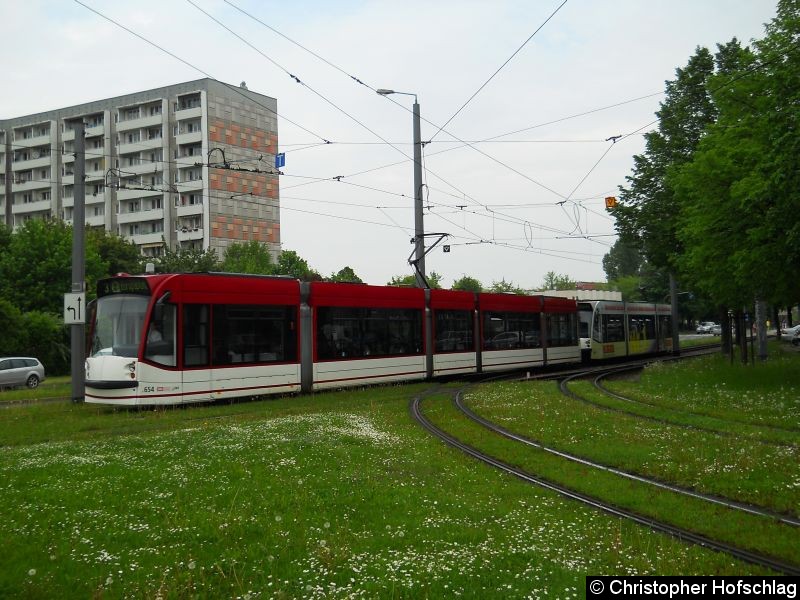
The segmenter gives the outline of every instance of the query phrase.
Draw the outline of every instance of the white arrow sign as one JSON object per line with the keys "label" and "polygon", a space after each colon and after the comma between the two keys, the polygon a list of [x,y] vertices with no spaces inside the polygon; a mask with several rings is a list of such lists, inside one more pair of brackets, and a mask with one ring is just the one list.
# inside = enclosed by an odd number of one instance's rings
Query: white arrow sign
{"label": "white arrow sign", "polygon": [[68,293],[64,295],[64,321],[65,325],[80,324],[85,324],[85,293]]}

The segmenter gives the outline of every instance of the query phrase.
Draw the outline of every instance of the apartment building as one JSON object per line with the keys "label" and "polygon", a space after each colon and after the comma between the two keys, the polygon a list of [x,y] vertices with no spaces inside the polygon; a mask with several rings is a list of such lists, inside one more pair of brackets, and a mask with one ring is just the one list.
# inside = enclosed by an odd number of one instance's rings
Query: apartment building
{"label": "apartment building", "polygon": [[30,219],[59,218],[72,224],[74,208],[75,123],[85,123],[85,223],[92,227],[102,227],[134,242],[145,256],[160,256],[166,247],[215,248],[221,257],[230,243],[253,240],[266,243],[275,257],[280,247],[279,183],[274,163],[278,147],[276,99],[210,79],[203,79],[22,117],[0,120],[0,220],[13,229]]}

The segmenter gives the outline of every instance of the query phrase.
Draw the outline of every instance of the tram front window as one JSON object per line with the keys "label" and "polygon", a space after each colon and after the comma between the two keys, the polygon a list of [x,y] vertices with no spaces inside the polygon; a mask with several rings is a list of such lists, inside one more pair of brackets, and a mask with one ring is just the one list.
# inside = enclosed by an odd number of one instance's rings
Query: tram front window
{"label": "tram front window", "polygon": [[94,334],[91,352],[92,357],[111,355],[136,358],[138,352],[139,343],[141,339],[145,315],[149,300],[149,296],[115,294],[99,298],[97,304],[94,328]]}

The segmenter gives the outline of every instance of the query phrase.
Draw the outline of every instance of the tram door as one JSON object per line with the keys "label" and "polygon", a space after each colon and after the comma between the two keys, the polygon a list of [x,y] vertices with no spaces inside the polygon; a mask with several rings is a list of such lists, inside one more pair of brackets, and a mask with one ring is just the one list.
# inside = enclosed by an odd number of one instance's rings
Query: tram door
{"label": "tram door", "polygon": [[183,367],[182,372],[184,401],[196,401],[213,398],[213,391],[212,372],[210,368],[209,321],[210,306],[205,304],[184,304],[182,314],[182,331]]}

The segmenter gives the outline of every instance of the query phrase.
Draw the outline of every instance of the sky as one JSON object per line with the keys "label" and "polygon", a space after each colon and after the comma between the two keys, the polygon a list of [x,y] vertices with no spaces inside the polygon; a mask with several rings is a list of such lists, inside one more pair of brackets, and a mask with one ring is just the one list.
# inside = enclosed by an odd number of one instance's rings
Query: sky
{"label": "sky", "polygon": [[[424,231],[450,235],[426,256],[427,272],[437,271],[446,287],[466,274],[487,286],[501,279],[526,289],[538,288],[549,271],[580,281],[605,281],[602,259],[616,239],[613,220],[605,211],[604,199],[626,183],[635,155],[645,150],[642,134],[652,128],[665,85],[700,45],[712,49],[734,37],[747,44],[764,36],[764,25],[775,16],[775,2],[762,0],[545,0],[415,0],[357,1],[142,0],[124,3],[108,0],[80,0],[185,61],[180,61],[69,0],[0,0],[0,20],[4,26],[4,89],[0,97],[0,118],[11,118],[210,76],[278,99],[279,145],[287,160],[280,180],[282,249],[294,250],[325,277],[348,265],[367,283],[383,285],[396,275],[408,275],[414,228],[412,95],[376,95],[379,87],[415,94],[420,105],[423,164]],[[220,26],[199,9],[207,12],[247,42]]]}

